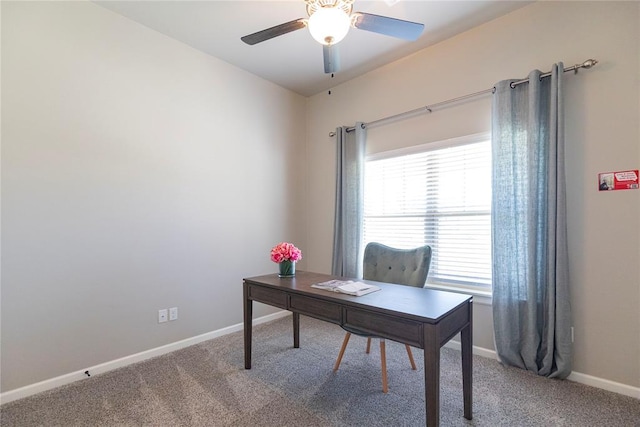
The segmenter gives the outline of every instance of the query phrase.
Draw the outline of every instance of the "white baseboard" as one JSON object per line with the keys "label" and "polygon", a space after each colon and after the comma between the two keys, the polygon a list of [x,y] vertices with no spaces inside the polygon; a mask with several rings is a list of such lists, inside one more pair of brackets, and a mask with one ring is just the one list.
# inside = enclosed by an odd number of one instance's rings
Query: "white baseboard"
{"label": "white baseboard", "polygon": [[[492,359],[497,360],[498,358],[496,353],[494,350],[490,350],[482,347],[473,346],[473,354],[483,357]],[[445,344],[445,347],[452,348],[457,350],[461,350],[461,344],[457,341],[451,340]]]}
{"label": "white baseboard", "polygon": [[640,399],[640,388],[592,376],[573,371],[569,376],[568,380],[591,386],[628,396]]}
{"label": "white baseboard", "polygon": [[[89,378],[84,371],[88,371],[91,375],[95,375],[103,373],[175,351],[192,345],[235,332],[243,330],[243,323],[239,323],[228,327],[172,343],[87,368],[16,389],[5,392],[0,394],[0,404],[6,403],[20,399],[62,386],[67,384]],[[291,315],[291,312],[285,311],[281,311],[276,313],[253,319],[253,325],[257,325]]]}
{"label": "white baseboard", "polygon": [[[242,330],[244,325],[241,323],[152,349],[104,363],[82,370],[74,372],[9,391],[0,394],[0,405],[88,378],[85,373],[86,370],[92,375],[100,374],[165,354],[218,337]],[[640,388],[576,372],[569,375],[568,380],[599,388],[620,394],[640,399]],[[257,325],[291,315],[289,311],[281,311],[276,313],[261,317],[253,320],[253,324]],[[480,356],[497,360],[497,355],[494,350],[473,346],[473,354]],[[460,350],[460,343],[452,340],[444,346]]]}
{"label": "white baseboard", "polygon": [[[602,389],[624,395],[640,399],[640,388],[584,374],[574,371],[569,376],[567,380]],[[474,346],[473,349],[473,354],[491,359],[498,360],[497,354],[494,350],[490,350],[485,348]],[[459,350],[461,347],[459,342],[451,340],[444,346]]]}

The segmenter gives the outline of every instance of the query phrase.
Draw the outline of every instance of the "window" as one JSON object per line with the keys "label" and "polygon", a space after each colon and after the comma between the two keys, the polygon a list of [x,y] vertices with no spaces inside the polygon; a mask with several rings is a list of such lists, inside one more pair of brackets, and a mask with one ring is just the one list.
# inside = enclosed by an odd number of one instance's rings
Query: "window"
{"label": "window", "polygon": [[490,135],[484,134],[427,144],[407,150],[398,150],[368,157],[366,161],[364,195],[364,244],[374,241],[398,248],[411,248],[427,244],[433,249],[428,284],[490,291],[491,285],[491,153]]}

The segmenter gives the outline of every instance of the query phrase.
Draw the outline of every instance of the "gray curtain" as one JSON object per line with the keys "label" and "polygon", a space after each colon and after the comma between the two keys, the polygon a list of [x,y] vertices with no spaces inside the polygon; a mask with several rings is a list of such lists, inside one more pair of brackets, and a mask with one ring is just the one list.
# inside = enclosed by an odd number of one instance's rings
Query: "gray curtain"
{"label": "gray curtain", "polygon": [[357,278],[362,278],[362,269],[360,259],[362,240],[363,216],[363,183],[366,130],[362,123],[356,123],[354,131],[347,132],[346,127],[336,128],[337,161],[335,211],[332,274],[342,276]]}
{"label": "gray curtain", "polygon": [[492,127],[493,176],[492,181],[493,311],[496,350],[503,363],[531,371],[543,376],[565,378],[570,374],[572,353],[566,229],[566,197],[564,163],[564,118],[562,98],[563,63],[554,64],[551,77],[540,79],[541,72],[536,70],[530,73],[528,83],[511,87],[511,81],[503,81],[497,84],[493,100]]}

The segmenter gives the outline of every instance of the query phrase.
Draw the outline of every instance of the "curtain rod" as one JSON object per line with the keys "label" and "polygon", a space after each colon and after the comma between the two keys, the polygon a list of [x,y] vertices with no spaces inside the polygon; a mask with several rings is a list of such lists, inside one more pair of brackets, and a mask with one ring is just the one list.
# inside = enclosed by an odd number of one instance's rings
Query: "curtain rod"
{"label": "curtain rod", "polygon": [[[433,109],[464,100],[486,94],[495,92],[495,87],[492,88],[469,94],[434,104],[429,105],[380,119],[368,123],[364,123],[362,126],[369,127],[409,117],[426,112],[431,113]],[[581,64],[577,64],[563,69],[563,72],[568,72],[573,71],[576,75],[580,68],[590,69],[598,63],[598,61],[594,59],[588,59]],[[527,83],[530,79],[527,78],[511,83],[512,88],[523,83]],[[550,76],[551,72],[540,74],[540,78],[544,78]],[[349,127],[345,130],[350,133],[356,128],[353,127]],[[328,137],[333,137],[337,134],[334,132],[330,132]]]}

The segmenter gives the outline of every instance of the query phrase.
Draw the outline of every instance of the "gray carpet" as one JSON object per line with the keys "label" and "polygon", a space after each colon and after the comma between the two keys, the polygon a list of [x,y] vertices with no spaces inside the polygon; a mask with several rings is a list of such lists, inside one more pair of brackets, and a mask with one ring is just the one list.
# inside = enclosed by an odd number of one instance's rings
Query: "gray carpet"
{"label": "gray carpet", "polygon": [[[352,337],[338,374],[331,371],[344,334],[339,327],[301,316],[301,349],[292,349],[291,322],[289,317],[254,328],[253,370],[243,368],[243,333],[235,333],[127,367],[0,406],[0,423],[3,427],[18,426],[374,426],[422,426],[425,422],[422,350],[414,349],[418,371],[411,371],[403,345],[387,341],[389,394],[382,394],[378,346],[367,356],[364,351],[366,341],[359,337]],[[474,356],[474,420],[463,419],[460,356],[459,351],[443,348],[441,362],[441,425],[447,426],[640,426],[640,400],[567,381],[547,380],[517,369],[504,367],[490,359]]]}

